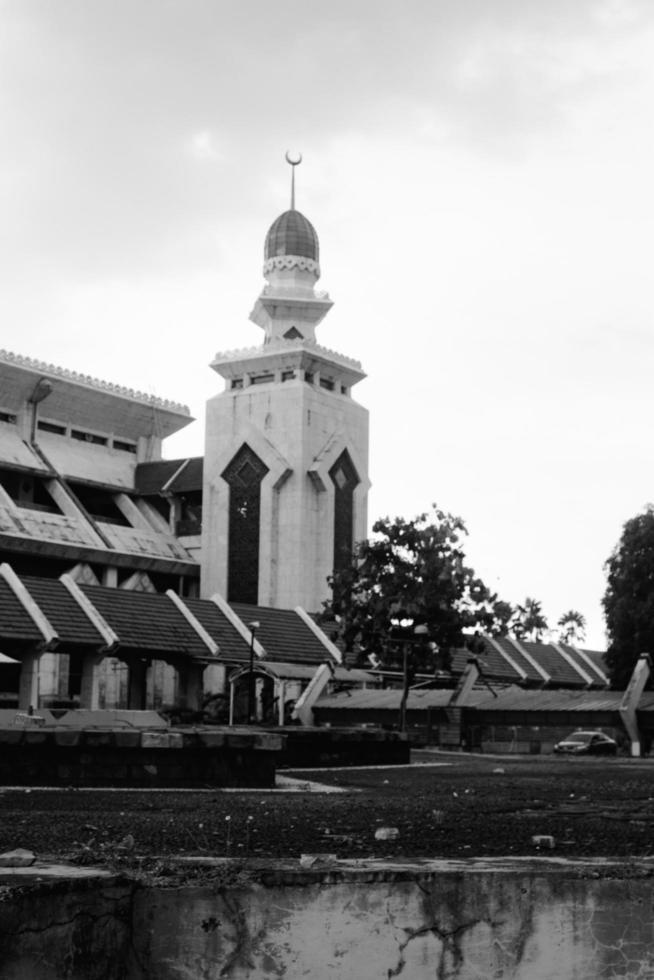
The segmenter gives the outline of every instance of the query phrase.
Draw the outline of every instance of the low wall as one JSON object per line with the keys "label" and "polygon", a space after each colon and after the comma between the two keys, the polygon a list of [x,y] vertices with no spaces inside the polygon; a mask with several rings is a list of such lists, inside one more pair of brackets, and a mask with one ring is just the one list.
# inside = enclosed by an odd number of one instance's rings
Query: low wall
{"label": "low wall", "polygon": [[46,882],[20,890],[4,884],[0,906],[0,974],[4,980],[157,980],[233,978],[355,978],[359,980],[447,978],[451,980],[598,980],[632,980],[654,976],[653,863],[646,860],[633,862],[495,859],[406,863],[336,861],[328,867],[301,867],[298,862],[245,868],[228,862],[213,862],[213,878],[200,885],[169,887],[117,880]]}
{"label": "low wall", "polygon": [[407,736],[398,732],[387,732],[380,729],[368,729],[352,727],[302,727],[288,726],[283,728],[269,729],[270,733],[283,734],[285,744],[280,756],[280,764],[290,768],[297,767],[319,768],[325,766],[347,766],[409,764],[410,760],[410,743]]}
{"label": "low wall", "polygon": [[251,730],[219,729],[148,731],[133,729],[18,728],[0,729],[0,785],[172,787],[195,787],[200,786],[269,788],[274,786],[277,761],[283,745],[283,736]]}

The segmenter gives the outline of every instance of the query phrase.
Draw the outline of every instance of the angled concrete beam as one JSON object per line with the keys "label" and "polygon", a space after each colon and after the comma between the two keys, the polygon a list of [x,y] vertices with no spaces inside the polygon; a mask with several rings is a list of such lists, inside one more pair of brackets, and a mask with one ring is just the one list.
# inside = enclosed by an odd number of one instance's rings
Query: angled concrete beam
{"label": "angled concrete beam", "polygon": [[518,675],[523,681],[527,679],[527,674],[518,664],[502,647],[492,636],[484,634],[484,640],[492,645],[496,651],[509,665]]}
{"label": "angled concrete beam", "polygon": [[594,662],[583,650],[576,646],[569,644],[575,652],[583,661],[592,673],[593,671],[608,688],[610,685],[610,678]]}
{"label": "angled concrete beam", "polygon": [[343,662],[343,657],[341,652],[337,646],[331,641],[308,613],[302,607],[298,606],[294,610],[295,612],[314,635],[322,644],[330,655],[341,666]]}
{"label": "angled concrete beam", "polygon": [[594,682],[592,677],[580,667],[561,645],[557,643],[552,643],[552,647],[558,652],[569,665],[570,667],[574,669],[588,687],[592,686]]}
{"label": "angled concrete beam", "polygon": [[7,584],[34,623],[43,638],[43,650],[54,650],[59,642],[59,635],[11,567],[6,563],[0,563],[0,576]]}
{"label": "angled concrete beam", "polygon": [[103,652],[112,653],[120,644],[120,638],[82,590],[70,574],[66,573],[60,576],[60,580],[89,620],[98,631],[104,641]]}
{"label": "angled concrete beam", "polygon": [[545,684],[551,683],[551,677],[543,667],[532,657],[518,640],[511,636],[506,636],[507,639],[515,648],[540,675],[542,678]]}
{"label": "angled concrete beam", "polygon": [[311,680],[298,699],[293,709],[292,716],[298,719],[305,726],[312,726],[314,722],[313,711],[313,706],[319,698],[334,674],[335,667],[329,663],[324,663],[319,666]]}
{"label": "angled concrete beam", "polygon": [[218,644],[213,639],[197,618],[185,604],[180,596],[176,594],[172,589],[166,591],[167,597],[171,600],[195,632],[205,645],[210,655],[213,657],[219,656],[220,649]]}
{"label": "angled concrete beam", "polygon": [[[220,609],[223,614],[246,642],[249,646],[251,642],[251,632],[236,613],[219,593],[216,593],[209,598]],[[260,658],[266,658],[267,654],[264,648],[255,636],[253,646],[254,653]]]}

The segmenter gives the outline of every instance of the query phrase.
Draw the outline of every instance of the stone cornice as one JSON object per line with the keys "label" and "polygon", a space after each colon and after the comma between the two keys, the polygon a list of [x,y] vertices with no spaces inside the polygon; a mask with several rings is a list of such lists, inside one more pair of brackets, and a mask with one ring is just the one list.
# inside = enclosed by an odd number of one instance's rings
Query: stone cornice
{"label": "stone cornice", "polygon": [[46,375],[95,389],[115,396],[150,405],[157,408],[190,417],[190,410],[188,406],[170,400],[164,399],[102,380],[32,358],[0,349],[0,361],[41,374]]}
{"label": "stone cornice", "polygon": [[358,372],[362,372],[361,362],[308,340],[292,340],[278,339],[264,345],[238,349],[222,352],[217,352],[214,359],[214,363],[223,363],[233,361],[245,360],[274,354],[280,352],[303,351],[316,356],[320,356]]}

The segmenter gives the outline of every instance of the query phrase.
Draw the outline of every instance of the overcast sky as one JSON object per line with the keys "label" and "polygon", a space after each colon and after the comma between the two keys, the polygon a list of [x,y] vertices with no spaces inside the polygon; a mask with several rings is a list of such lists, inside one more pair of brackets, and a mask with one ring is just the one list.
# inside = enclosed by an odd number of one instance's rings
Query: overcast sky
{"label": "overcast sky", "polygon": [[261,285],[262,248],[267,228],[289,202],[288,148],[305,155],[297,174],[297,202],[320,236],[322,281],[336,305],[319,329],[320,343],[361,360],[369,376],[353,393],[371,411],[370,515],[413,516],[434,502],[467,521],[469,558],[481,576],[509,602],[540,598],[551,623],[572,606],[587,616],[589,645],[603,646],[603,565],[627,520],[654,498],[652,237],[654,229],[654,5],[646,0],[275,0],[0,0],[0,346],[188,404],[199,421],[168,443],[167,455],[202,454],[204,402],[223,385],[207,366],[216,351],[258,344],[263,335],[247,318]]}

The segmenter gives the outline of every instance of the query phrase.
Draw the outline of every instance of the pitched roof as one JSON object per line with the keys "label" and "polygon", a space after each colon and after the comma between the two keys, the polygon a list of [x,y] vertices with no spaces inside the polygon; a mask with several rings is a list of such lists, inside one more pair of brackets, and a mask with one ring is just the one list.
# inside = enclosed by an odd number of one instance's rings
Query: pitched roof
{"label": "pitched roof", "polygon": [[36,625],[5,580],[0,577],[0,638],[5,639],[39,642],[43,641],[43,636]]}
{"label": "pitched roof", "polygon": [[174,603],[164,594],[140,592],[92,585],[80,585],[81,589],[117,634],[122,647],[158,652],[182,653],[192,656],[206,657],[208,653],[207,647]]}
{"label": "pitched roof", "polygon": [[549,644],[536,642],[520,641],[522,645],[536,662],[540,664],[549,675],[554,685],[579,687],[579,685],[586,686],[586,682],[578,671],[574,669],[555,647]]}
{"label": "pitched roof", "polygon": [[259,622],[259,627],[256,632],[256,637],[265,649],[268,659],[275,661],[310,663],[319,663],[332,660],[330,653],[314,633],[294,610],[283,610],[231,602],[231,607],[246,626],[249,622]]}
{"label": "pitched roof", "polygon": [[104,639],[65,586],[57,579],[50,579],[28,576],[24,576],[20,579],[58,634],[62,644],[76,644],[92,646],[100,646],[104,644]]}

